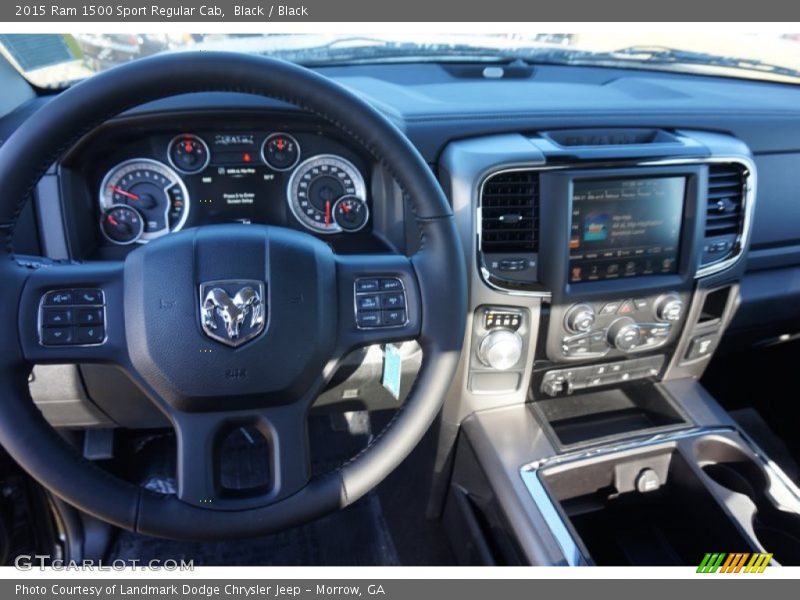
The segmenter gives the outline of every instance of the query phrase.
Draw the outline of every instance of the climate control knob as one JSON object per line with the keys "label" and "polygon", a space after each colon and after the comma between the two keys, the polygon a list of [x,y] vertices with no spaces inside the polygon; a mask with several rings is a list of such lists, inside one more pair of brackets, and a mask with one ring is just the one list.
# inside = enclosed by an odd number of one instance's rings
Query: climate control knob
{"label": "climate control knob", "polygon": [[490,332],[484,336],[479,345],[478,350],[478,358],[485,365],[494,369],[501,370],[506,370],[516,365],[519,361],[522,355],[523,344],[521,336],[517,333],[513,331],[502,329],[498,329]]}
{"label": "climate control knob", "polygon": [[571,307],[567,312],[565,316],[565,326],[568,331],[572,333],[586,333],[590,331],[595,322],[596,315],[594,310],[590,305],[584,304],[578,304]]}
{"label": "climate control knob", "polygon": [[637,346],[641,337],[641,333],[639,325],[631,317],[623,317],[614,321],[610,326],[607,333],[608,343],[613,347],[621,351],[626,352],[631,350]]}
{"label": "climate control knob", "polygon": [[680,321],[683,315],[684,309],[684,303],[677,294],[665,294],[657,299],[655,303],[655,313],[656,317],[659,321],[672,322]]}

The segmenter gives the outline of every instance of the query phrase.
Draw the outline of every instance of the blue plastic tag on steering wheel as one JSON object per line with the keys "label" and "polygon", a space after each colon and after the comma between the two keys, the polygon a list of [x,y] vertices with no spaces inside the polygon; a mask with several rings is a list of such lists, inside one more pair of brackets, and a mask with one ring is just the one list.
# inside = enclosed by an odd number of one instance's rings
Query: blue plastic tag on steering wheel
{"label": "blue plastic tag on steering wheel", "polygon": [[387,344],[384,349],[384,363],[382,380],[382,384],[386,390],[393,395],[395,399],[399,400],[401,383],[402,363],[402,359],[398,347],[392,344]]}

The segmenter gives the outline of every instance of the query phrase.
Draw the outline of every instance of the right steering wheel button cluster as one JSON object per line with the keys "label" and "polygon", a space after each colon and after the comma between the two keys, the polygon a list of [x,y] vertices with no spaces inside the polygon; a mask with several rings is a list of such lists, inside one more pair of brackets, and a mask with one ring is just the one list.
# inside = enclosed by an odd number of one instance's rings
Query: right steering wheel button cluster
{"label": "right steering wheel button cluster", "polygon": [[355,283],[355,311],[356,323],[359,329],[399,327],[404,325],[408,322],[406,309],[407,303],[406,293],[402,281],[398,278],[371,278],[358,278]]}

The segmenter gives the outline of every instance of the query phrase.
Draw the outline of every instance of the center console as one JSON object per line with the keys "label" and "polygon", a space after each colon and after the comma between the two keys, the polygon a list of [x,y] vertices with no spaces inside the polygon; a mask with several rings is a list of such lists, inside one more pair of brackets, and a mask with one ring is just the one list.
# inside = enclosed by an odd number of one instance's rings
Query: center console
{"label": "center console", "polygon": [[[443,409],[438,472],[452,473],[449,481],[434,487],[431,512],[443,508],[445,521],[464,549],[463,562],[541,564],[696,564],[719,545],[736,552],[774,553],[769,562],[800,564],[800,493],[697,383],[737,307],[756,194],[756,169],[747,146],[731,136],[701,131],[632,129],[583,129],[500,135],[453,142],[440,162],[441,181],[450,195],[472,273],[470,296],[472,311],[460,372]],[[680,507],[693,506],[691,516]]]}

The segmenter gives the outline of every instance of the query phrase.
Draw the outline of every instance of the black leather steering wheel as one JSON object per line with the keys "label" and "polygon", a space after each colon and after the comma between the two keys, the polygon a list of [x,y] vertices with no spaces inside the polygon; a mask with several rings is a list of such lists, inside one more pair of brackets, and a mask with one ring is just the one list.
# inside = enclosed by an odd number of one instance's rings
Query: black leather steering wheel
{"label": "black leather steering wheel", "polygon": [[[266,534],[306,522],[354,502],[381,481],[417,444],[438,412],[457,365],[462,344],[466,311],[466,272],[452,212],[430,169],[405,136],[388,120],[359,97],[316,73],[282,61],[229,53],[184,53],[139,60],[94,76],[60,94],[17,129],[0,150],[0,332],[0,442],[26,471],[54,494],[98,518],[130,530],[171,538],[205,540]],[[323,118],[359,143],[394,176],[412,204],[421,242],[414,256],[387,254],[339,256],[314,236],[292,230],[260,225],[216,225],[187,230],[155,240],[132,251],[124,263],[31,264],[12,255],[15,220],[39,178],[61,154],[97,125],[128,109],[159,98],[200,91],[244,92],[281,100]],[[27,378],[34,363],[111,363],[122,367],[172,422],[178,439],[177,494],[160,494],[129,483],[88,462],[49,425],[30,399]],[[332,473],[311,477],[305,417],[342,357],[356,347],[417,338],[425,356],[419,375],[401,411],[367,449]],[[235,349],[211,340],[202,330],[199,285],[215,280],[248,280],[264,284],[265,328],[260,335]],[[43,345],[37,332],[41,299],[52,290],[101,289],[105,306],[105,342],[100,345]],[[270,445],[271,484],[254,495],[230,495],[220,489],[214,468],[220,431],[245,424],[260,428]],[[358,278],[395,277],[404,283],[407,299],[407,324],[393,328],[358,329],[354,314],[354,284]]]}

